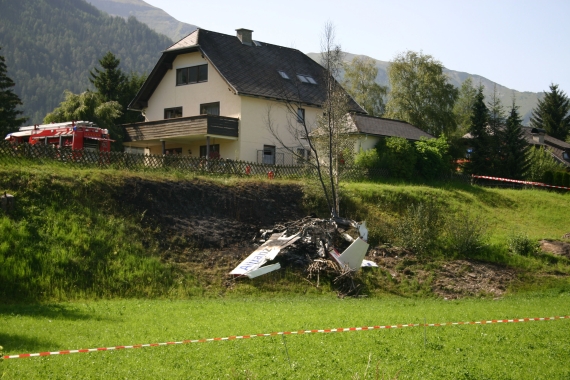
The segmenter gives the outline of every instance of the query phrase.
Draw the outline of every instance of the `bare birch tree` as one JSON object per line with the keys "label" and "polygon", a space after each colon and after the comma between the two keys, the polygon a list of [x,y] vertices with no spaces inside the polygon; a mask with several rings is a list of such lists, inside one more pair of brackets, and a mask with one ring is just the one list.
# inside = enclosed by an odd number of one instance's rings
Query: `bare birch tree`
{"label": "bare birch tree", "polygon": [[343,55],[340,46],[335,43],[335,34],[334,27],[330,22],[325,25],[321,41],[321,65],[324,69],[321,78],[326,95],[321,107],[323,112],[317,118],[315,124],[309,124],[304,116],[299,114],[299,110],[303,108],[303,104],[299,91],[295,99],[287,98],[284,104],[287,114],[287,125],[283,128],[275,123],[271,117],[272,109],[267,108],[266,123],[269,130],[283,148],[299,159],[303,158],[296,148],[288,147],[283,136],[284,132],[299,142],[299,146],[308,146],[312,157],[307,163],[315,168],[324,195],[333,217],[338,217],[340,200],[338,191],[339,183],[340,166],[354,153],[348,133],[352,131],[348,114],[349,108],[349,96],[336,79],[342,67]]}

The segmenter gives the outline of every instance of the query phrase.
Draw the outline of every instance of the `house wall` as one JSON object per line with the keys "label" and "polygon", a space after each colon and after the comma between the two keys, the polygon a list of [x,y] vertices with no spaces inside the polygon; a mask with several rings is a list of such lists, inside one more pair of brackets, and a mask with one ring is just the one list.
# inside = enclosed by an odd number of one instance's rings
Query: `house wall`
{"label": "house wall", "polygon": [[[240,124],[240,132],[239,144],[240,156],[242,160],[253,162],[257,161],[258,150],[262,150],[264,145],[271,145],[276,147],[277,149],[282,147],[277,138],[268,130],[268,111],[270,116],[271,122],[277,129],[279,137],[287,147],[297,147],[301,144],[288,132],[288,125],[296,126],[303,128],[301,124],[297,123],[296,116],[291,114],[285,107],[285,103],[271,100],[252,97],[242,96],[241,101],[242,108]],[[322,112],[319,108],[311,107],[303,107],[305,110],[305,118],[308,126],[314,126],[318,113]]]}
{"label": "house wall", "polygon": [[[200,104],[216,102],[220,102],[220,116],[240,118],[240,97],[229,90],[229,86],[212,65],[207,60],[202,57],[200,52],[194,52],[177,56],[173,63],[172,69],[167,72],[149,100],[147,109],[145,111],[145,117],[146,121],[164,120],[164,108],[183,107],[183,117],[190,116],[195,116],[200,114]],[[176,69],[208,63],[208,81],[206,82],[176,86]]]}
{"label": "house wall", "polygon": [[374,148],[380,139],[380,137],[368,135],[369,136],[363,135],[359,135],[355,143],[355,152],[356,154],[360,152],[360,150],[366,151],[370,149]]}

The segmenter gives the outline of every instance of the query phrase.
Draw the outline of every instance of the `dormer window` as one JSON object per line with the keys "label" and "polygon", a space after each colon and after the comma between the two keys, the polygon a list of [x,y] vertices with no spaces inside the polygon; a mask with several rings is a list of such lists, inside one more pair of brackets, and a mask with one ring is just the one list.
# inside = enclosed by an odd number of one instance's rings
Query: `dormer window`
{"label": "dormer window", "polygon": [[202,65],[192,66],[179,69],[176,70],[176,86],[195,83],[206,82],[208,79],[208,67],[207,63]]}
{"label": "dormer window", "polygon": [[317,84],[317,82],[310,76],[309,75],[297,74],[297,78],[303,83],[313,84]]}
{"label": "dormer window", "polygon": [[289,80],[290,78],[284,71],[278,70],[278,72],[283,79],[285,79]]}

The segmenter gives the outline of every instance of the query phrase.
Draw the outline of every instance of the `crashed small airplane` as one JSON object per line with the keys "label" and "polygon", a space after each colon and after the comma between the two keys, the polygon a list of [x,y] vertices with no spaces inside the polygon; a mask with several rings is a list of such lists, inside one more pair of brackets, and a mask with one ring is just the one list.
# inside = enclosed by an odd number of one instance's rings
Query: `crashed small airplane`
{"label": "crashed small airplane", "polygon": [[[341,267],[355,272],[362,267],[377,267],[376,263],[364,259],[369,246],[367,242],[368,232],[365,222],[359,223],[343,218],[320,219],[308,217],[297,223],[290,223],[282,232],[274,233],[274,230],[261,230],[263,244],[261,245],[235,268],[230,275],[254,278],[282,268],[279,262],[264,266],[268,262],[273,261],[279,255],[298,242],[314,248],[317,258],[325,258],[325,251]],[[341,254],[333,244],[335,234],[350,244]],[[351,227],[356,230],[358,237],[354,238],[338,226]],[[267,240],[263,239],[268,233],[273,233]]]}

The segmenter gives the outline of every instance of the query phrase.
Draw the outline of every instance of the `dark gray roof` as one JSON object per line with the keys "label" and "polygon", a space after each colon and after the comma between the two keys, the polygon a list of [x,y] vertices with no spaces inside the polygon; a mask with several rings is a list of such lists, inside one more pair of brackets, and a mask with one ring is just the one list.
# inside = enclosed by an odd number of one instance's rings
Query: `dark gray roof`
{"label": "dark gray roof", "polygon": [[[570,155],[570,144],[563,141],[555,138],[546,134],[544,134],[544,142],[542,143],[534,140],[533,136],[538,136],[538,131],[533,128],[529,127],[523,127],[526,139],[529,144],[537,146],[545,146],[556,160],[567,167],[570,167],[570,160],[565,159],[564,154],[566,151],[566,154]],[[544,130],[539,130],[543,133],[544,133]]]}
{"label": "dark gray roof", "polygon": [[390,137],[402,137],[408,140],[417,141],[422,137],[428,138],[435,138],[431,134],[427,133],[412,125],[406,122],[392,119],[382,118],[358,114],[350,114],[358,131],[358,132],[371,135]]}
{"label": "dark gray roof", "polygon": [[[235,36],[223,34],[202,29],[199,29],[175,44],[164,52],[143,86],[129,106],[131,108],[142,109],[168,70],[172,68],[172,63],[177,55],[195,51],[201,51],[233,89],[238,94],[286,100],[319,106],[324,102],[326,95],[325,82],[323,78],[325,71],[320,65],[303,53],[298,50],[261,42],[252,46],[242,44],[240,40]],[[311,76],[318,84],[303,83],[298,80],[298,74]],[[350,111],[360,113],[366,113],[352,98],[349,105]],[[279,70],[284,71],[290,79],[288,80],[281,77]]]}

